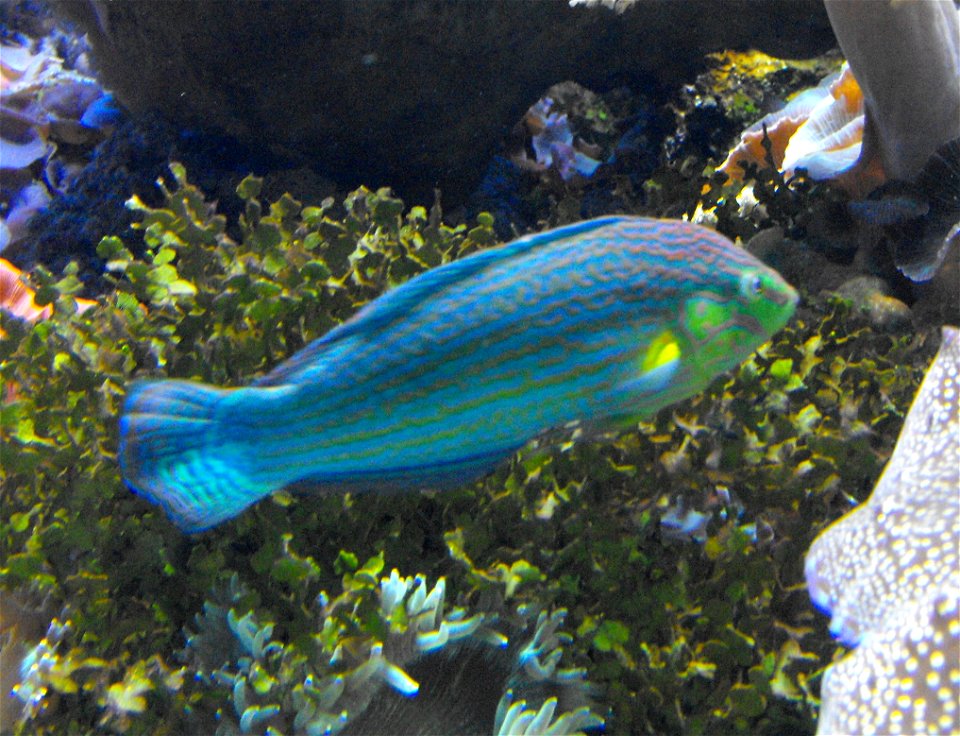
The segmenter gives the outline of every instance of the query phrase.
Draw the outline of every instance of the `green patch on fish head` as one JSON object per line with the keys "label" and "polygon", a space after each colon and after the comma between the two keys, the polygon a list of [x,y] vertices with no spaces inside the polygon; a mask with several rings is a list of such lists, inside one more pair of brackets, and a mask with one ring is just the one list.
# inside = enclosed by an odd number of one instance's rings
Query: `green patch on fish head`
{"label": "green patch on fish head", "polygon": [[732,367],[740,362],[785,325],[793,313],[798,300],[797,292],[775,272],[762,266],[746,268],[724,288],[700,290],[684,301],[679,321],[683,334],[689,342],[689,348],[683,351],[689,365],[697,373],[708,379],[717,373]]}

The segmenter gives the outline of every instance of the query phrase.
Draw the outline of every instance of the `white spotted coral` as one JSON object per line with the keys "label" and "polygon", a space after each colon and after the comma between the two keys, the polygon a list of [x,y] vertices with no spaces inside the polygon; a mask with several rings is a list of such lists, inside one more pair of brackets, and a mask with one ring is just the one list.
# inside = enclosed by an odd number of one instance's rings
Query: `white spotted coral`
{"label": "white spotted coral", "polygon": [[957,733],[959,718],[960,668],[956,659],[960,646],[960,599],[957,589],[924,598],[895,612],[883,628],[868,636],[855,651],[827,669],[821,689],[822,709],[818,729],[819,734],[883,733],[888,734]]}
{"label": "white spotted coral", "polygon": [[960,584],[960,496],[960,331],[945,327],[942,347],[926,376],[906,420],[895,451],[869,500],[822,533],[813,544],[804,564],[812,601],[831,615],[831,631],[843,641],[860,647],[850,656],[828,669],[824,679],[820,732],[869,733],[956,732],[960,727],[960,623],[957,619]]}

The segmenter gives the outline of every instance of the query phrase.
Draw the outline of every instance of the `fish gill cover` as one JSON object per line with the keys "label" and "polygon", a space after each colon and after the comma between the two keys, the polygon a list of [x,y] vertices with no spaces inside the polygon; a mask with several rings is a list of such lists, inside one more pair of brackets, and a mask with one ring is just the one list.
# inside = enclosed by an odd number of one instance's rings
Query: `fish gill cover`
{"label": "fish gill cover", "polygon": [[[558,669],[579,670],[597,689],[595,712],[612,732],[758,733],[813,732],[820,674],[835,650],[825,623],[808,604],[801,559],[816,531],[868,493],[888,454],[934,343],[926,333],[897,335],[871,329],[846,303],[811,297],[794,321],[732,373],[717,377],[702,393],[602,441],[531,445],[479,483],[442,494],[340,495],[300,502],[282,493],[213,531],[189,541],[153,506],[124,488],[118,472],[116,417],[133,374],[193,378],[221,385],[242,385],[341,322],[389,288],[424,270],[494,244],[491,217],[479,216],[475,227],[443,225],[440,211],[405,207],[385,190],[353,192],[337,217],[332,200],[310,208],[286,196],[266,207],[258,201],[259,181],[249,177],[238,187],[245,215],[229,225],[173,165],[174,179],[158,209],[134,200],[148,254],[135,259],[120,238],[105,238],[99,251],[116,277],[116,289],[81,315],[74,309],[79,283],[70,269],[60,279],[39,268],[32,274],[38,303],[56,303],[50,319],[30,325],[2,314],[0,358],[10,398],[1,406],[3,503],[0,507],[3,669],[16,696],[4,696],[3,727],[22,733],[212,731],[229,721],[249,733],[279,733],[274,723],[294,723],[305,703],[293,696],[309,662],[317,678],[342,676],[388,638],[377,592],[380,572],[394,567],[432,582],[444,576],[447,601],[465,617],[521,611],[567,612]],[[659,522],[679,500],[709,517],[703,545],[671,538]],[[512,722],[541,724],[563,716],[543,703],[534,714],[513,712]],[[368,697],[377,702],[407,697],[388,684]],[[244,683],[212,678],[209,668],[225,668]],[[227,628],[198,628],[198,621],[219,620],[220,609]],[[211,655],[220,663],[190,657],[189,646]],[[338,647],[362,659],[332,656]]]}

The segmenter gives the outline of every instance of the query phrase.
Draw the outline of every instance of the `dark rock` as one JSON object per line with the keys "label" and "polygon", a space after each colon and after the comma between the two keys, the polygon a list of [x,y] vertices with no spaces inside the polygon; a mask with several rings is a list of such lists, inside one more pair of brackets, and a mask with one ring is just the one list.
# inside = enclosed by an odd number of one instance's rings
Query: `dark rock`
{"label": "dark rock", "polygon": [[181,161],[187,168],[191,181],[217,201],[218,210],[234,222],[239,215],[243,201],[234,193],[237,185],[248,173],[269,174],[265,193],[275,198],[287,190],[295,197],[312,197],[317,203],[332,192],[332,186],[314,172],[290,167],[289,162],[240,144],[232,138],[175,127],[172,123],[155,114],[145,114],[120,125],[115,132],[95,149],[90,161],[74,178],[67,189],[29,221],[29,236],[5,248],[3,255],[19,268],[26,270],[40,262],[56,274],[71,260],[77,260],[81,265],[80,277],[88,287],[83,296],[91,296],[103,290],[102,264],[96,254],[97,243],[106,235],[119,235],[134,253],[143,254],[143,237],[129,228],[135,217],[124,205],[134,194],[150,206],[159,206],[163,201],[156,183],[158,179],[172,180],[167,165],[170,161]]}
{"label": "dark rock", "polygon": [[126,123],[96,148],[90,162],[75,178],[67,191],[53,199],[48,207],[34,215],[29,224],[29,236],[7,248],[3,255],[24,271],[41,262],[54,273],[59,273],[70,260],[79,260],[81,267],[80,277],[89,285],[99,285],[101,265],[95,254],[96,246],[103,236],[111,234],[125,236],[132,242],[139,242],[138,250],[142,252],[142,242],[128,229],[133,217],[124,205],[125,200],[135,193],[154,206],[161,204],[154,181],[162,175],[167,175],[167,153],[174,135],[166,123],[148,124],[142,120],[138,124]]}
{"label": "dark rock", "polygon": [[343,187],[393,185],[409,202],[432,202],[434,186],[441,187],[447,205],[456,205],[475,188],[506,130],[551,84],[568,78],[600,92],[622,85],[669,91],[696,73],[706,52],[723,48],[755,46],[775,55],[791,57],[821,53],[834,43],[820,0],[785,3],[757,0],[641,1],[620,15],[606,8],[570,7],[566,0],[461,2],[356,0],[235,2],[220,0],[168,0],[162,3],[62,2],[56,8],[88,32],[103,80],[132,111],[158,110],[179,124],[218,128],[250,145],[297,157],[301,164],[327,172]]}
{"label": "dark rock", "polygon": [[915,319],[919,325],[960,325],[960,243],[954,241],[947,252],[942,264],[932,279],[924,283],[913,284],[913,291],[917,300],[914,306]]}
{"label": "dark rock", "polygon": [[504,240],[510,240],[518,233],[526,232],[536,224],[535,212],[523,196],[530,187],[524,172],[507,158],[498,155],[493,157],[481,182],[477,189],[469,198],[467,208],[467,217],[471,219],[481,211],[490,212],[494,217],[494,226],[498,237]]}
{"label": "dark rock", "polygon": [[841,284],[836,290],[837,295],[852,302],[856,311],[866,317],[872,326],[880,330],[888,330],[893,331],[902,330],[911,323],[911,309],[902,301],[890,295],[888,285],[884,280],[874,276],[857,276]]}
{"label": "dark rock", "polygon": [[818,293],[823,290],[835,291],[847,280],[857,275],[857,271],[831,261],[825,256],[810,249],[805,242],[797,241],[786,237],[781,227],[771,227],[756,234],[745,246],[747,250],[768,265],[775,269],[791,284],[811,293]]}

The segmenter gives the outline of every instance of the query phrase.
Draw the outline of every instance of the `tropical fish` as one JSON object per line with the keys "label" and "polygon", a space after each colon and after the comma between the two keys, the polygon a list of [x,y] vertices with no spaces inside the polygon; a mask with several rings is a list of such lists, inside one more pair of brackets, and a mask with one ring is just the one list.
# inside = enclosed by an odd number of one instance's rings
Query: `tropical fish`
{"label": "tropical fish", "polygon": [[578,421],[588,428],[614,429],[703,389],[717,374],[734,366],[788,321],[798,295],[778,274],[716,232],[684,222],[615,215],[524,237],[423,273],[376,300],[248,387],[223,389],[184,380],[134,383],[129,389],[120,423],[120,465],[128,485],[155,503],[183,530],[194,533],[229,519],[273,491],[292,484],[344,490],[446,488],[477,479],[537,435]]}

